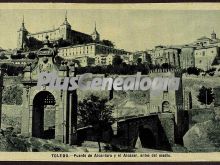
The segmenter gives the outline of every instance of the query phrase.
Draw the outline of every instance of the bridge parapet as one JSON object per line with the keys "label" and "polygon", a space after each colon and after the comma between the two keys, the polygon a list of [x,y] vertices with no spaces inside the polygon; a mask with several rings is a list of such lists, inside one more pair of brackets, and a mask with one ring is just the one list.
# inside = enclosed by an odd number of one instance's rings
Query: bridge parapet
{"label": "bridge parapet", "polygon": [[112,141],[113,145],[120,146],[126,146],[129,148],[135,148],[137,141],[137,139],[140,139],[141,145],[144,148],[148,148],[166,150],[171,150],[173,143],[174,145],[175,135],[174,133],[175,129],[175,117],[174,113],[159,113],[157,114],[150,114],[146,116],[130,116],[130,118],[126,118],[122,119],[119,120],[117,126],[118,127],[117,134],[113,139]]}

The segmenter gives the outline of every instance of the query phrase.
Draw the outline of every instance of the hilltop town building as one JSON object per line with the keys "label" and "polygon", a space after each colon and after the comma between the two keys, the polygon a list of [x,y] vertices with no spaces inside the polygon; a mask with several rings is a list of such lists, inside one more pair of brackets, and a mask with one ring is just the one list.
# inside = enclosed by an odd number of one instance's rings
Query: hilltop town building
{"label": "hilltop town building", "polygon": [[150,64],[151,64],[152,60],[151,62],[151,55],[146,51],[137,51],[133,53],[132,53],[129,59],[130,61],[130,63],[134,64],[138,62],[138,59],[142,60],[141,61],[141,63]]}
{"label": "hilltop town building", "polygon": [[98,65],[112,65],[113,63],[113,58],[116,56],[113,54],[108,54],[107,56],[103,54],[99,54],[101,55],[96,55],[95,60],[95,64]]}
{"label": "hilltop town building", "polygon": [[155,50],[148,51],[149,54],[151,54],[153,64],[158,65],[169,64],[176,67],[180,67],[180,57],[181,49],[176,47],[157,46],[156,45]]}
{"label": "hilltop town building", "polygon": [[205,70],[209,70],[213,65],[217,65],[218,63],[219,62],[215,60],[220,57],[219,51],[219,47],[217,46],[207,46],[205,47],[200,47],[196,48],[194,52],[195,62],[195,66],[201,69]]}
{"label": "hilltop town building", "polygon": [[[136,64],[138,63],[138,59],[140,59],[140,62],[143,64],[151,64],[151,58],[149,54],[145,51],[137,51],[139,52],[129,53],[119,54],[121,59],[122,59],[123,63],[128,64]],[[117,54],[110,54],[106,55],[104,54],[100,54],[95,56],[95,64],[98,65],[111,65],[113,64],[113,60]]]}
{"label": "hilltop town building", "polygon": [[211,38],[209,38],[205,36],[202,37],[198,39],[193,43],[191,44],[198,46],[205,46],[203,47],[210,46],[220,46],[220,39],[216,37],[218,36],[216,34],[213,29],[213,32],[211,34]]}
{"label": "hilltop town building", "polygon": [[194,67],[195,66],[195,62],[194,51],[196,47],[192,46],[183,46],[181,50],[180,59],[180,67],[184,69],[186,69],[190,67]]}
{"label": "hilltop town building", "polygon": [[[112,64],[113,58],[116,55],[128,55],[131,53],[121,49],[117,49],[113,47],[108,46],[97,43],[89,43],[87,44],[79,45],[75,45],[66,47],[62,47],[58,49],[58,54],[59,56],[64,58],[65,59],[81,59],[79,60],[83,62],[84,63],[79,65],[81,66],[102,65],[108,65]],[[86,61],[90,62],[86,64]]]}
{"label": "hilltop town building", "polygon": [[195,50],[194,51],[195,66],[198,68],[205,70],[212,68],[212,66],[217,65],[219,64],[219,60],[220,56],[219,53],[220,39],[218,38],[217,37],[216,33],[213,31],[211,34],[211,38],[206,37],[202,37],[196,40],[192,45],[196,46]]}
{"label": "hilltop town building", "polygon": [[147,55],[151,55],[151,60],[153,64],[158,65],[168,64],[175,67],[179,67],[183,68],[194,67],[194,66],[205,70],[209,69],[213,65],[218,64],[219,58],[219,54],[220,40],[214,31],[212,32],[210,37],[202,37],[198,39],[194,42],[186,45],[176,46],[156,46],[154,50],[144,51],[140,51],[132,53],[126,51],[122,49],[117,49],[112,46],[108,46],[100,42],[100,35],[97,30],[96,25],[92,34],[91,35],[87,34],[77,31],[73,30],[67,19],[67,13],[66,13],[64,21],[59,27],[54,29],[35,33],[31,33],[25,28],[24,19],[23,19],[21,27],[18,31],[18,39],[17,46],[18,50],[24,50],[28,45],[29,40],[32,39],[41,42],[48,36],[50,40],[54,43],[60,40],[68,42],[71,46],[63,47],[58,48],[58,55],[66,59],[76,59],[82,63],[80,66],[97,65],[107,65],[112,64],[114,54],[115,55],[120,55],[125,61],[125,63],[136,63],[139,58],[141,59],[142,63],[149,63],[149,59]]}
{"label": "hilltop town building", "polygon": [[58,55],[66,59],[73,59],[77,57],[85,56],[89,56],[95,58],[96,55],[99,54],[104,54],[106,55],[111,54],[120,55],[124,54],[128,54],[130,53],[122,49],[117,49],[113,47],[108,46],[97,43],[87,43],[89,44],[76,45],[65,47],[63,47],[59,48],[58,53]]}
{"label": "hilltop town building", "polygon": [[213,31],[211,34],[211,38],[206,37],[202,37],[198,39],[194,42],[189,44],[178,46],[156,46],[155,49],[151,50],[148,51],[152,58],[152,63],[156,65],[162,65],[165,63],[167,63],[173,66],[178,67],[184,68],[195,67],[205,70],[211,69],[210,68],[214,65],[215,65],[219,64],[220,60],[219,50],[220,44],[220,39],[218,39],[216,33]]}
{"label": "hilltop town building", "polygon": [[18,37],[17,48],[20,49],[24,49],[27,45],[27,39],[32,38],[33,38],[39,41],[43,41],[47,35],[49,37],[50,41],[57,41],[61,39],[66,41],[72,44],[78,44],[89,43],[94,41],[98,41],[100,40],[100,36],[96,29],[96,25],[94,31],[91,35],[80,32],[72,29],[72,28],[67,19],[67,13],[66,13],[64,22],[57,28],[55,28],[50,30],[33,33],[30,33],[25,27],[24,23],[24,19],[23,19],[21,27],[18,31]]}

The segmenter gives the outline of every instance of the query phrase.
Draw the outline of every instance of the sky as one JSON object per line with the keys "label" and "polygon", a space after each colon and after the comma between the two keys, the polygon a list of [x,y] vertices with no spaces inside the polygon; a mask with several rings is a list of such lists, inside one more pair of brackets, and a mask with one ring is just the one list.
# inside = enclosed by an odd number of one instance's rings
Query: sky
{"label": "sky", "polygon": [[[74,30],[80,31],[89,34],[93,33],[95,21],[97,26],[97,30],[100,34],[101,39],[107,39],[113,41],[117,48],[133,51],[151,49],[157,45],[173,45],[186,44],[194,41],[201,36],[205,36],[209,37],[214,28],[218,38],[218,34],[220,38],[220,11],[194,10],[196,11],[188,10],[187,11],[181,10],[145,10],[141,9],[137,10],[117,9],[104,10],[102,9],[70,9],[67,10],[68,20]],[[48,10],[42,9],[31,9],[33,10],[21,9],[11,10],[0,9],[0,47],[5,49],[12,48],[16,48],[17,42],[17,31],[21,25],[23,15],[24,15],[25,25],[26,29],[30,32],[35,32],[47,30],[59,27],[59,26],[64,20],[66,10],[58,9],[52,9]]]}

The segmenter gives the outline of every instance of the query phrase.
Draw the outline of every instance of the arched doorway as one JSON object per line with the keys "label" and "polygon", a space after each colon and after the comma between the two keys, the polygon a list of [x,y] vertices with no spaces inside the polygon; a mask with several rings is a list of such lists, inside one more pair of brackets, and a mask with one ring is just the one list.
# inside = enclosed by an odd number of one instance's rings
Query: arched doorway
{"label": "arched doorway", "polygon": [[55,138],[55,99],[53,95],[50,92],[46,91],[42,91],[38,93],[37,93],[33,101],[33,108],[32,127],[32,136],[35,137],[46,139],[51,139]]}
{"label": "arched doorway", "polygon": [[147,148],[156,149],[156,140],[154,135],[152,131],[148,128],[140,127],[139,130],[139,136],[142,147],[143,148]]}
{"label": "arched doorway", "polygon": [[162,104],[162,112],[170,112],[170,103],[168,101],[164,101]]}

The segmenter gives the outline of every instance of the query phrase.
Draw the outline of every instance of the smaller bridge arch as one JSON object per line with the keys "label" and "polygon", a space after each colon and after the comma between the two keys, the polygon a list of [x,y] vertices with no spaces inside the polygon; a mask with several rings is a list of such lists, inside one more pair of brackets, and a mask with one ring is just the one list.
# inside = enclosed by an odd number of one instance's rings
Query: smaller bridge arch
{"label": "smaller bridge arch", "polygon": [[156,142],[156,138],[153,132],[150,128],[142,126],[140,126],[139,129],[139,136],[138,134],[141,144],[142,148],[148,148],[155,149],[157,144]]}

